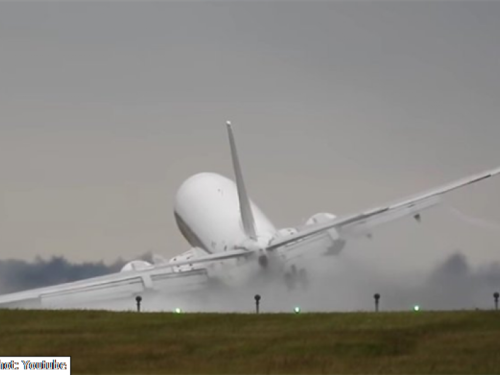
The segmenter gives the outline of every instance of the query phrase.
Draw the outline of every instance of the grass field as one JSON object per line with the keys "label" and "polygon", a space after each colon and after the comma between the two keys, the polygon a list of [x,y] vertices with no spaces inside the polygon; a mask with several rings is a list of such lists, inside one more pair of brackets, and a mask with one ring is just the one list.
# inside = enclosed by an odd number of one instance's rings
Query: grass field
{"label": "grass field", "polygon": [[53,311],[1,310],[0,315],[0,356],[25,355],[72,356],[72,373],[151,373],[155,374],[174,373],[382,373],[500,373],[500,313],[492,311],[375,313],[294,314],[184,314],[83,311]]}

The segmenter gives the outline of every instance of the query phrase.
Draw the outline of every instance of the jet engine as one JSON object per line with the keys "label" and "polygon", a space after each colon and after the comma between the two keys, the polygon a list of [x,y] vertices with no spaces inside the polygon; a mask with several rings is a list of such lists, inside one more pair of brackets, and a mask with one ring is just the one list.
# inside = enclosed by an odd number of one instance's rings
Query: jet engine
{"label": "jet engine", "polygon": [[306,225],[311,225],[325,222],[336,218],[336,215],[329,213],[317,213],[312,216],[306,221]]}
{"label": "jet engine", "polygon": [[[185,252],[170,259],[168,262],[169,263],[180,261],[185,261],[191,259],[195,259],[199,257],[204,254],[203,250],[197,247],[193,247]],[[204,268],[198,264],[184,264],[186,265],[174,266],[173,269],[174,272],[180,272],[189,271],[197,269]]]}
{"label": "jet engine", "polygon": [[152,264],[146,261],[140,260],[133,260],[124,265],[120,271],[121,272],[133,271],[142,270],[152,266]]}
{"label": "jet engine", "polygon": [[284,237],[292,235],[297,233],[298,231],[297,229],[293,228],[282,228],[277,231],[278,236],[280,237]]}
{"label": "jet engine", "polygon": [[[326,255],[337,255],[345,247],[346,241],[342,239],[340,235],[336,229],[332,228],[324,232],[323,238],[321,240],[327,250]],[[306,225],[312,225],[324,223],[332,220],[336,218],[336,215],[329,213],[317,213],[309,218],[306,223]]]}

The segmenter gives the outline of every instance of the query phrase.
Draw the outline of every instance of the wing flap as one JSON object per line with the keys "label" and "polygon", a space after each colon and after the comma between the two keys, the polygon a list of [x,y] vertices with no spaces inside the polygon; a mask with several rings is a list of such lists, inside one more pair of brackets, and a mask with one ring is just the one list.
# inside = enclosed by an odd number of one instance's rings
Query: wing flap
{"label": "wing flap", "polygon": [[432,197],[421,201],[389,210],[371,217],[365,220],[356,220],[349,224],[342,225],[340,231],[342,235],[347,235],[351,236],[359,235],[363,235],[380,225],[402,218],[419,214],[422,211],[437,205],[442,202],[440,197]]}

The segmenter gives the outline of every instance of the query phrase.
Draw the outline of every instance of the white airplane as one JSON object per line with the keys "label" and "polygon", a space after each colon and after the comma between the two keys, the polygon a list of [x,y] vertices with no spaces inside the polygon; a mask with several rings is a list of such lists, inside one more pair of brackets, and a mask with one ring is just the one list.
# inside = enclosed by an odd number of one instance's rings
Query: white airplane
{"label": "white airplane", "polygon": [[[329,254],[338,254],[349,239],[361,236],[370,236],[374,227],[410,215],[420,223],[422,211],[438,204],[443,194],[488,178],[500,173],[500,168],[492,169],[399,201],[350,215],[338,217],[329,213],[314,214],[302,227],[277,229],[259,208],[250,200],[245,186],[230,122],[226,122],[236,183],[226,177],[213,173],[201,173],[188,178],[180,187],[176,195],[174,213],[179,230],[193,248],[169,260],[157,257],[153,264],[138,260],[130,262],[119,273],[68,283],[0,296],[0,307],[59,307],[84,305],[89,302],[94,302],[124,299],[130,300],[136,296],[150,293],[163,294],[180,294],[203,289],[213,278],[225,281],[225,276],[237,269],[236,276],[246,266],[284,280],[290,288],[305,280],[305,269],[301,266],[302,258],[317,254],[317,250]],[[252,271],[245,278],[242,273],[239,283],[245,283],[257,274]]]}

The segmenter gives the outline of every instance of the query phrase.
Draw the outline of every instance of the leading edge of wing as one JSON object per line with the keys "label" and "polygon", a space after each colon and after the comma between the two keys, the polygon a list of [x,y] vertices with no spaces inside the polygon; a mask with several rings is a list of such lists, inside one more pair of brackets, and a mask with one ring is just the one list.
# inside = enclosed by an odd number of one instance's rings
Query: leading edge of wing
{"label": "leading edge of wing", "polygon": [[109,274],[81,280],[49,286],[0,295],[0,305],[7,303],[18,301],[31,298],[50,293],[73,292],[77,292],[85,288],[100,286],[126,281],[126,280],[141,277],[147,275],[152,275],[166,273],[174,273],[173,268],[178,266],[213,262],[244,257],[254,254],[246,250],[235,250],[233,251],[227,251],[221,254],[213,254],[206,256],[193,259],[178,261],[159,265],[155,265],[139,270],[134,270]]}
{"label": "leading edge of wing", "polygon": [[486,179],[494,176],[500,173],[500,167],[464,178],[455,181],[424,192],[387,205],[371,209],[363,212],[336,218],[330,221],[309,227],[293,235],[279,239],[271,243],[266,250],[273,250],[288,244],[314,235],[329,229],[342,227],[351,224],[372,218],[384,214],[406,208],[411,206],[412,210],[408,210],[406,214],[395,216],[395,218],[399,218],[433,206],[439,203],[439,196],[454,190]]}

